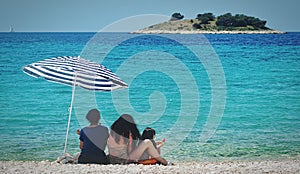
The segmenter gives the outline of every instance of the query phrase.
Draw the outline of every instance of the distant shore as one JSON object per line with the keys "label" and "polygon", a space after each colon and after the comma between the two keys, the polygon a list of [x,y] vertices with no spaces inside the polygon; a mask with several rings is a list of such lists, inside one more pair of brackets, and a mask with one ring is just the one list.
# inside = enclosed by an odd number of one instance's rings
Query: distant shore
{"label": "distant shore", "polygon": [[0,173],[10,174],[21,173],[121,173],[137,173],[141,174],[145,173],[149,174],[160,173],[171,174],[176,173],[180,174],[209,173],[300,173],[300,159],[285,159],[287,160],[271,161],[240,161],[218,162],[199,162],[179,163],[172,166],[152,165],[138,165],[134,164],[124,165],[107,165],[85,164],[61,164],[56,162],[44,161],[0,161]]}
{"label": "distant shore", "polygon": [[209,13],[197,14],[196,18],[190,19],[184,19],[183,20],[184,16],[177,12],[178,13],[173,13],[170,20],[159,23],[149,26],[145,28],[141,28],[138,30],[131,33],[136,34],[285,34],[286,32],[281,31],[269,28],[265,26],[267,21],[251,16],[243,15],[245,14],[240,14],[232,15],[231,13],[227,13],[216,17],[213,13]]}
{"label": "distant shore", "polygon": [[286,32],[275,30],[251,30],[241,31],[237,30],[227,31],[226,30],[220,31],[215,31],[197,30],[189,30],[191,31],[185,30],[152,30],[145,29],[141,30],[138,30],[130,33],[133,34],[285,34]]}

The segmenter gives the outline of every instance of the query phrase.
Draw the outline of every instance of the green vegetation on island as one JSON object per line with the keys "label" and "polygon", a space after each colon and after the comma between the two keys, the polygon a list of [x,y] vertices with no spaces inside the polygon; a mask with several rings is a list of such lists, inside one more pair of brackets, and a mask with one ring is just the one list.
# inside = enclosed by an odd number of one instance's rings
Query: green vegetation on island
{"label": "green vegetation on island", "polygon": [[216,17],[213,13],[209,13],[197,14],[195,19],[184,19],[184,15],[180,13],[176,12],[171,15],[171,19],[168,21],[150,26],[141,30],[136,31],[133,33],[179,33],[183,34],[198,33],[234,33],[232,34],[241,33],[285,33],[280,31],[274,30],[267,27],[266,26],[267,21],[259,19],[254,17],[241,14],[232,15],[231,13],[227,13]]}

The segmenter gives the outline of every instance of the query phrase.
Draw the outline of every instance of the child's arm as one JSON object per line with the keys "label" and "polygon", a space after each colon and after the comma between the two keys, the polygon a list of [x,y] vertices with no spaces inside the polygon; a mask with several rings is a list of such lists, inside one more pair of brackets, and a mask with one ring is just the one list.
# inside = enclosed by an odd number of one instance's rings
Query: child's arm
{"label": "child's arm", "polygon": [[164,144],[166,140],[167,139],[163,138],[162,141],[158,141],[156,142],[157,148],[157,149],[160,155],[160,149]]}

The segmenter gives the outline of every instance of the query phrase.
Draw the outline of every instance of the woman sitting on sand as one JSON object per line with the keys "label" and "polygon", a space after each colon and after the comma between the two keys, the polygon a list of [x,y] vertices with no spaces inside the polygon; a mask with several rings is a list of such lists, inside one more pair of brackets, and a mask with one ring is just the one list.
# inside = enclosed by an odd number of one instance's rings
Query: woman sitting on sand
{"label": "woman sitting on sand", "polygon": [[86,164],[86,163],[107,164],[108,162],[106,155],[104,151],[106,147],[108,136],[109,138],[108,128],[99,124],[100,118],[100,112],[96,109],[92,109],[87,113],[86,118],[90,123],[90,125],[84,128],[80,131],[80,147],[81,151],[80,155],[78,159],[78,163]]}
{"label": "woman sitting on sand", "polygon": [[167,165],[167,161],[161,157],[151,141],[144,141],[137,146],[138,141],[141,137],[133,118],[127,114],[123,114],[112,124],[110,134],[108,141],[109,157],[111,164],[126,164],[132,162],[138,161],[144,152],[148,152],[153,158],[165,165]]}
{"label": "woman sitting on sand", "polygon": [[128,155],[132,150],[136,148],[138,140],[139,140],[141,135],[140,134],[132,117],[133,116],[127,115],[129,114],[124,114],[121,116],[112,124],[108,141],[109,158],[111,163],[114,164],[124,164],[128,163],[129,156]]}

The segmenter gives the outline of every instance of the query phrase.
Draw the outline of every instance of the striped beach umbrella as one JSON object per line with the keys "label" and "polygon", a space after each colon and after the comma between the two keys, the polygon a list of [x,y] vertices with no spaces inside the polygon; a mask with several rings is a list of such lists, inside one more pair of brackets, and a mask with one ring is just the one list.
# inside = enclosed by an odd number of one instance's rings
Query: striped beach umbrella
{"label": "striped beach umbrella", "polygon": [[27,74],[36,78],[41,77],[49,81],[63,84],[68,85],[73,87],[72,94],[71,102],[69,112],[68,124],[66,133],[66,137],[64,150],[64,154],[66,153],[66,149],[67,145],[69,129],[73,104],[75,89],[76,85],[88,90],[99,91],[111,91],[122,88],[126,88],[129,86],[124,82],[115,74],[104,66],[94,62],[82,58],[80,57],[64,56],[44,60],[33,63],[22,67],[23,72]]}
{"label": "striped beach umbrella", "polygon": [[128,86],[120,78],[104,66],[94,62],[78,57],[65,56],[63,57],[58,57],[44,60],[33,63],[23,67],[24,72],[29,75],[37,78],[42,77],[50,81],[72,86],[75,85],[89,90],[102,91],[110,91]]}

